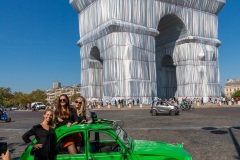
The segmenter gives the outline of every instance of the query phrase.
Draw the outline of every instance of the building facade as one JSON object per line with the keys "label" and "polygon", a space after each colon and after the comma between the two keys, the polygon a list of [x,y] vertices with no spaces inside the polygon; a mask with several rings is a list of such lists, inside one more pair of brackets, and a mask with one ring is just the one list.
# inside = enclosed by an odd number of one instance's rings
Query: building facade
{"label": "building facade", "polygon": [[228,79],[226,84],[224,86],[224,93],[226,97],[231,98],[232,94],[237,91],[240,90],[240,78],[236,79]]}
{"label": "building facade", "polygon": [[53,84],[53,88],[61,88],[61,83],[59,82],[54,82]]}
{"label": "building facade", "polygon": [[46,96],[47,94],[47,99],[46,99],[50,105],[51,104],[54,102],[55,98],[56,99],[62,94],[66,94],[70,99],[72,95],[76,94],[80,94],[80,85],[65,86],[61,87],[60,85],[60,87],[56,87],[55,83],[56,84],[54,81],[53,88],[51,88],[47,90],[45,90]]}
{"label": "building facade", "polygon": [[227,0],[139,0],[70,0],[70,4],[78,12],[80,40],[77,42],[80,47],[81,67],[81,92],[88,100],[99,99],[107,100],[118,99],[140,99],[144,103],[151,103],[153,97],[169,98],[172,97],[203,97],[206,102],[209,97],[219,97],[221,93],[218,58],[218,48],[221,43],[218,39],[218,15],[225,4]]}

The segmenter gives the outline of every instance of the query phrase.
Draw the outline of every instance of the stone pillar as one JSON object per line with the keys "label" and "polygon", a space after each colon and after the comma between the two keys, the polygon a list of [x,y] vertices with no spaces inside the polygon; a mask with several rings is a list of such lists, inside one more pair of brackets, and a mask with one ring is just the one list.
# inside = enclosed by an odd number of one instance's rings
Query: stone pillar
{"label": "stone pillar", "polygon": [[129,108],[131,108],[131,104],[129,104]]}

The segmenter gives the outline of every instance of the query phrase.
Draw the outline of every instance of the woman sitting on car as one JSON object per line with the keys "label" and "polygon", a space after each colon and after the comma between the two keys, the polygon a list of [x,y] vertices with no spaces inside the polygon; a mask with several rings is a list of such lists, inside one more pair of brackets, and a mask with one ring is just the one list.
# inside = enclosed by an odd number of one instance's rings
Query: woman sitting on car
{"label": "woman sitting on car", "polygon": [[[71,125],[78,124],[78,122],[79,120],[75,109],[70,107],[69,99],[67,95],[63,94],[59,97],[55,113],[56,114],[57,122],[57,127],[59,127],[63,125],[67,125],[67,127],[71,127]],[[80,135],[76,134],[72,134],[67,136],[62,139],[63,147],[63,148],[67,148],[69,153],[71,154],[75,154],[77,153],[76,144],[81,142],[82,137]]]}
{"label": "woman sitting on car", "polygon": [[74,107],[77,111],[77,115],[79,116],[79,123],[86,123],[88,124],[93,123],[93,120],[91,116],[90,110],[89,110],[87,106],[86,108],[86,99],[84,97],[80,96],[79,96],[75,99],[74,103]]}

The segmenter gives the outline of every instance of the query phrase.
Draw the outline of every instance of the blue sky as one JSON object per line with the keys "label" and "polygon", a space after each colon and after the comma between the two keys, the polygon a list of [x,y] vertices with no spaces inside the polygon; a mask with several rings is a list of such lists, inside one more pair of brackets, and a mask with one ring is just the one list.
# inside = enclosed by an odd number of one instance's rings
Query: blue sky
{"label": "blue sky", "polygon": [[[0,5],[0,87],[10,87],[12,92],[19,91],[26,93],[31,93],[31,91],[38,89],[45,90],[53,87],[53,82],[59,81],[64,86],[72,85],[80,83],[80,56],[79,48],[76,44],[79,39],[78,19],[76,11],[70,6],[68,0],[1,0]],[[240,67],[239,63],[240,59],[240,19],[240,0],[227,0],[226,4],[219,15],[219,40],[223,43],[219,48],[219,59],[221,84],[224,85],[228,78],[240,78]]]}

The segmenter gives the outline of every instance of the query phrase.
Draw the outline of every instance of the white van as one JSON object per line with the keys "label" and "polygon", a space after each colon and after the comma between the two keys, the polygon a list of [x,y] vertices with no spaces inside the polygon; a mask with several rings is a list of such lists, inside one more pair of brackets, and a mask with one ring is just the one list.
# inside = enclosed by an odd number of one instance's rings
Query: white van
{"label": "white van", "polygon": [[41,102],[32,102],[31,105],[32,110],[33,108],[39,110],[43,109],[44,111],[46,108],[46,106]]}

